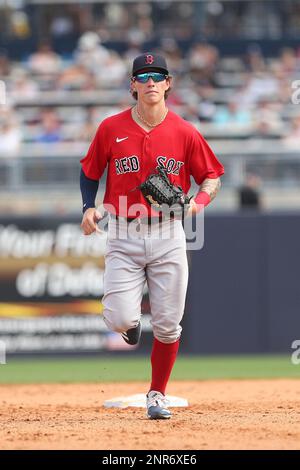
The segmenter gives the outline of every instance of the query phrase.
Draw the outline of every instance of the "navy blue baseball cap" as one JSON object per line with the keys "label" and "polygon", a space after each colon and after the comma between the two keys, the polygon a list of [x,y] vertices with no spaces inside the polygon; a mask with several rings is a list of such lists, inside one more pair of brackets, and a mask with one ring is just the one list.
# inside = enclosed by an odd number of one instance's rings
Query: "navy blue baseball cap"
{"label": "navy blue baseball cap", "polygon": [[169,74],[167,65],[166,61],[164,57],[155,53],[147,52],[140,55],[135,58],[133,62],[132,72],[132,76],[137,75],[140,71],[149,69],[149,70],[153,71],[153,70],[161,72],[167,75]]}

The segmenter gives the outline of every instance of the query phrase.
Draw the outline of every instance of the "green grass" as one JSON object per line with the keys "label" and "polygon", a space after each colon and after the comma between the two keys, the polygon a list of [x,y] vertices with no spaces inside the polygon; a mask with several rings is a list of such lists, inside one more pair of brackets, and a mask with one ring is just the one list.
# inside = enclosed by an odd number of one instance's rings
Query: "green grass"
{"label": "green grass", "polygon": [[[101,357],[97,358],[45,359],[25,360],[9,359],[7,365],[0,365],[0,383],[4,384],[23,383],[53,383],[94,382],[139,381],[149,380],[150,374],[150,360],[146,357],[127,358],[109,357]],[[270,378],[289,377],[296,378],[300,377],[300,365],[293,365],[289,356],[280,356],[202,357],[180,356],[176,363],[172,375],[172,380],[194,380],[248,378]]]}

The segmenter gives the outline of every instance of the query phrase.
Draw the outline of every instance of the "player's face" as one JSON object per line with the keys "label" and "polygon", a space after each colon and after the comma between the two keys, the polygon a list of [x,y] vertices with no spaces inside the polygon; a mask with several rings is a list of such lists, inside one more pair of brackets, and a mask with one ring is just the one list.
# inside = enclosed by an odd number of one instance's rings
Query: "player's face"
{"label": "player's face", "polygon": [[163,74],[147,70],[147,72],[143,71],[140,72],[137,77],[134,77],[132,81],[132,90],[137,92],[138,97],[138,101],[142,101],[148,104],[154,104],[158,103],[164,99],[165,92],[169,89],[170,85],[171,78]]}

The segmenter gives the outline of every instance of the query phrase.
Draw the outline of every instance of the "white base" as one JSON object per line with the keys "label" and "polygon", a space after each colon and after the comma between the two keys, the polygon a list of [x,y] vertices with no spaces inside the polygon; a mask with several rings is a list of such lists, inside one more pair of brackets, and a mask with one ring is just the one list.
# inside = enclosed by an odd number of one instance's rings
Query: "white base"
{"label": "white base", "polygon": [[[129,407],[146,408],[146,394],[135,394],[135,395],[119,397],[113,398],[105,401],[103,406],[107,408],[125,408]],[[167,394],[166,398],[168,401],[168,407],[187,407],[188,403],[187,399],[173,396],[168,396]]]}

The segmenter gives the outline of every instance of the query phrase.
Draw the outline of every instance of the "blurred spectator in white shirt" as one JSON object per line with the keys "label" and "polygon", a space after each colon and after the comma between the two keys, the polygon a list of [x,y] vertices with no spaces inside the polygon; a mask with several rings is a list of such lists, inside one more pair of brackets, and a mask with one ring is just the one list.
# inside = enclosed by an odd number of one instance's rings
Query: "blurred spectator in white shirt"
{"label": "blurred spectator in white shirt", "polygon": [[0,156],[2,157],[15,155],[18,151],[20,147],[21,141],[21,133],[19,128],[17,124],[11,121],[6,121],[0,122]]}
{"label": "blurred spectator in white shirt", "polygon": [[84,66],[88,70],[96,74],[99,72],[109,58],[110,54],[108,50],[101,44],[101,40],[97,33],[89,31],[83,34],[79,39],[78,43],[78,47],[74,54],[75,62]]}
{"label": "blurred spectator in white shirt", "polygon": [[272,74],[267,71],[263,72],[257,72],[253,75],[248,75],[247,84],[243,88],[237,95],[237,100],[242,104],[247,105],[254,104],[265,98],[272,98],[279,95],[280,89],[280,84],[278,79]]}
{"label": "blurred spectator in white shirt", "polygon": [[62,67],[62,61],[59,55],[54,52],[49,44],[44,43],[39,45],[38,50],[29,57],[28,62],[28,66],[31,71],[37,74],[43,75],[47,75],[58,74]]}
{"label": "blurred spectator in white shirt", "polygon": [[29,77],[25,69],[19,68],[13,70],[11,77],[11,88],[9,93],[12,100],[14,101],[20,99],[30,99],[34,98],[38,95],[39,91],[39,87],[36,81]]}
{"label": "blurred spectator in white shirt", "polygon": [[104,61],[101,67],[97,70],[95,70],[95,77],[97,82],[100,87],[103,86],[107,87],[120,86],[124,80],[127,75],[127,69],[125,64],[116,52],[111,51],[109,56]]}
{"label": "blurred spectator in white shirt", "polygon": [[281,129],[283,124],[280,117],[280,113],[281,105],[277,103],[268,102],[267,100],[261,100],[256,106],[254,112],[254,124],[259,128],[263,122],[269,127],[270,131],[277,131]]}
{"label": "blurred spectator in white shirt", "polygon": [[293,119],[291,126],[291,128],[286,135],[283,140],[283,144],[287,147],[299,150],[300,136],[300,115]]}
{"label": "blurred spectator in white shirt", "polygon": [[86,68],[83,64],[73,64],[65,69],[60,76],[57,81],[57,88],[65,90],[82,90],[95,89],[96,87],[95,79],[92,73],[88,70]]}

